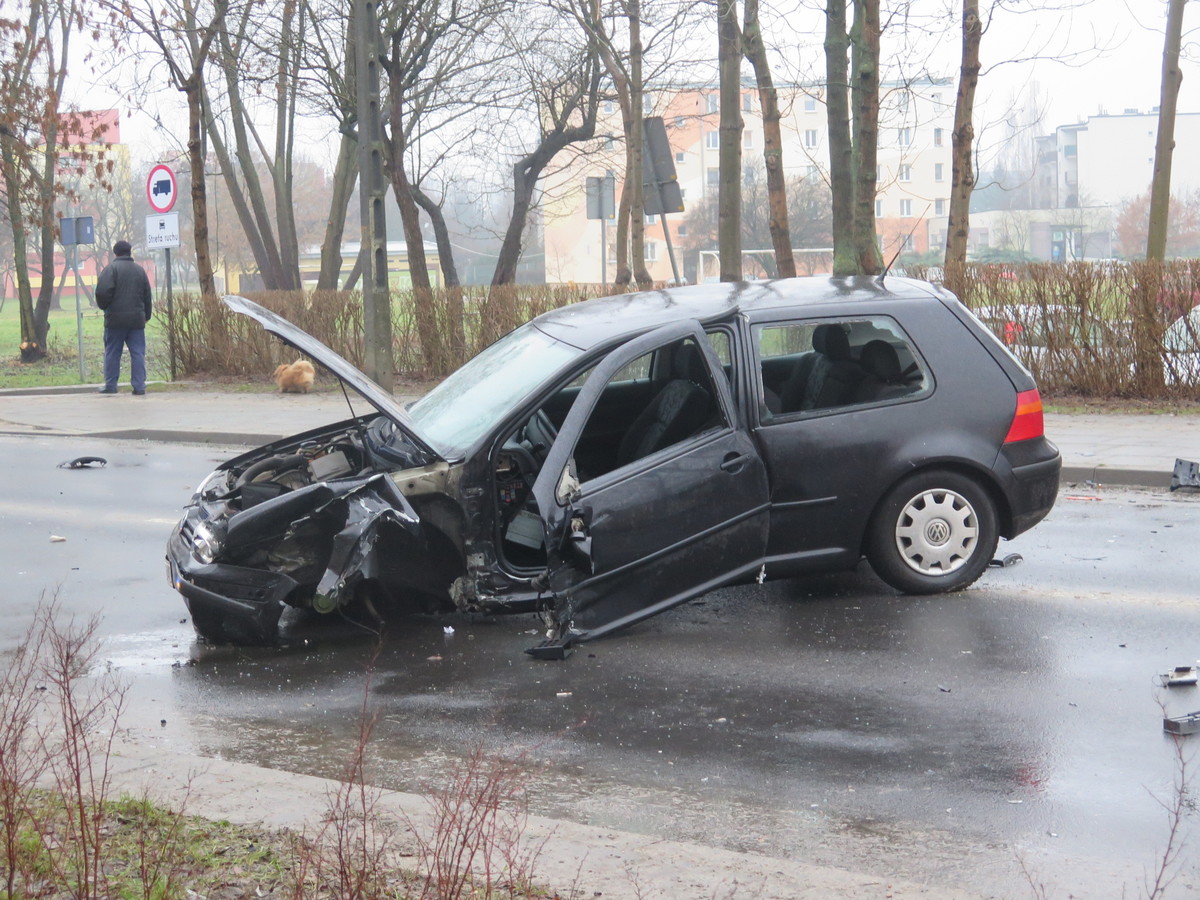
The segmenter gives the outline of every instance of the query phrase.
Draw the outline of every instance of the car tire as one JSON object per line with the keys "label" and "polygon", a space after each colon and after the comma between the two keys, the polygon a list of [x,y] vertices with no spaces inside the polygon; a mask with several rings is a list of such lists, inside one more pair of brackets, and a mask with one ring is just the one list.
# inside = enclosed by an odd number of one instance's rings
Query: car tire
{"label": "car tire", "polygon": [[868,530],[867,557],[876,573],[891,586],[905,593],[928,594],[960,590],[975,582],[989,565],[998,541],[997,515],[994,500],[977,481],[956,472],[934,469],[906,478],[891,489],[879,506]]}

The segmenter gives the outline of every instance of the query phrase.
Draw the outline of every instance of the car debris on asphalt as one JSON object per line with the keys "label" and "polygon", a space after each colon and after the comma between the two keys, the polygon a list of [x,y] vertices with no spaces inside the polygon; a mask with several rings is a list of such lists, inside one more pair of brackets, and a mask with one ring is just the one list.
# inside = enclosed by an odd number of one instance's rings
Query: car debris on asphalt
{"label": "car debris on asphalt", "polygon": [[1169,490],[1173,492],[1180,489],[1200,489],[1200,463],[1177,458],[1175,463]]}
{"label": "car debris on asphalt", "polygon": [[70,469],[88,468],[94,465],[102,467],[107,465],[107,461],[105,458],[96,456],[83,456],[57,464],[57,468]]}

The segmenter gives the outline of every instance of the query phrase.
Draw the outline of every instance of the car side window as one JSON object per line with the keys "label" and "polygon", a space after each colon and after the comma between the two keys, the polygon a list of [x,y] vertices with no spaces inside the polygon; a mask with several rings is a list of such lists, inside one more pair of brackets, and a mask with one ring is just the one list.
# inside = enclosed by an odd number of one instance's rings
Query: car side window
{"label": "car side window", "polygon": [[[727,424],[709,368],[701,349],[691,337],[659,348],[626,366],[609,381],[582,431],[574,454],[580,481],[585,482],[663,450],[708,430]],[[639,378],[629,379],[626,372],[655,372],[654,379]]]}
{"label": "car side window", "polygon": [[897,322],[885,316],[815,320],[755,325],[762,391],[761,419],[765,422],[821,411],[898,401],[926,394],[931,382],[914,348]]}

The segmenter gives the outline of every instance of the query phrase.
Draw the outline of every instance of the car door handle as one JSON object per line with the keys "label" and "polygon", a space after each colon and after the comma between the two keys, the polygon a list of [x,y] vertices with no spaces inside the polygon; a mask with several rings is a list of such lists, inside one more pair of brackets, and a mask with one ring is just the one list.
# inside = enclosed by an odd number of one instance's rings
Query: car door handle
{"label": "car door handle", "polygon": [[747,454],[735,453],[728,453],[720,465],[721,469],[727,472],[734,473],[740,472],[747,465],[748,459]]}

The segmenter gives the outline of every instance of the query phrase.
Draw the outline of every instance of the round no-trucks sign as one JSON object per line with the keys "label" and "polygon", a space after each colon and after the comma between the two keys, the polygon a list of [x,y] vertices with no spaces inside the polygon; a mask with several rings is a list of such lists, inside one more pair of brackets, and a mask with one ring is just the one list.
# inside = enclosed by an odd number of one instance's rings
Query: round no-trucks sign
{"label": "round no-trucks sign", "polygon": [[171,210],[175,202],[177,191],[177,183],[175,175],[170,167],[164,164],[159,164],[152,169],[147,180],[147,198],[151,209],[158,213],[165,213]]}

